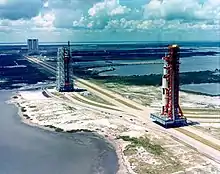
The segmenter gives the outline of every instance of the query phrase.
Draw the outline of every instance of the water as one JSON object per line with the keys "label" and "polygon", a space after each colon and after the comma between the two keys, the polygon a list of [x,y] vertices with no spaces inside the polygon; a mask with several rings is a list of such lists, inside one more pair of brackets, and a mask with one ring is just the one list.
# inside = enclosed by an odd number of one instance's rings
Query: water
{"label": "water", "polygon": [[211,95],[220,95],[220,83],[203,83],[201,84],[194,84],[182,85],[181,88],[182,90],[186,90],[195,92],[199,92]]}
{"label": "water", "polygon": [[0,168],[0,174],[100,174],[98,173],[107,174],[114,174],[117,170],[117,159],[115,151],[103,140],[92,134],[86,133],[78,133],[74,134],[50,132],[36,127],[32,127],[21,122],[19,117],[17,114],[17,110],[15,106],[6,104],[5,101],[9,99],[11,92],[4,92],[0,91]]}
{"label": "water", "polygon": [[[208,70],[213,71],[217,69],[220,69],[220,54],[218,54],[214,56],[203,56],[185,57],[180,59],[180,72],[189,72],[202,71],[206,71]],[[161,64],[150,64],[146,65],[132,65],[117,67],[115,67],[115,71],[109,71],[99,74],[102,75],[109,75],[122,76],[139,75],[160,74],[164,73],[163,72],[163,65]],[[220,84],[218,83],[206,83],[204,84],[190,84],[181,86],[181,89],[187,90],[189,91],[198,92],[210,95],[220,95],[219,88],[220,90]],[[219,51],[219,48],[213,47],[207,47],[203,48],[200,48],[201,51]]]}
{"label": "water", "polygon": [[[213,71],[220,68],[220,55],[216,55],[218,56],[198,56],[186,58],[182,58],[180,61],[181,63],[180,68],[180,72],[185,72],[204,71],[209,70]],[[163,70],[163,64],[148,64],[146,65],[132,65],[117,67],[115,67],[116,70],[103,73],[99,74],[102,75],[114,75],[121,76],[138,75],[157,74],[162,74]]]}

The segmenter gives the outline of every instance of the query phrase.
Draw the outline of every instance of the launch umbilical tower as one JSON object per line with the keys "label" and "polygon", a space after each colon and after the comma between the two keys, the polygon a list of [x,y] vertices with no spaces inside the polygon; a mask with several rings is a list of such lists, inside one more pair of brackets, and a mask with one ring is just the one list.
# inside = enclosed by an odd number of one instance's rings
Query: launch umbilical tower
{"label": "launch umbilical tower", "polygon": [[172,125],[170,126],[185,125],[186,123],[186,119],[184,116],[179,104],[179,63],[180,65],[179,58],[179,53],[180,49],[177,45],[173,45],[168,47],[169,51],[168,55],[163,58],[164,62],[163,70],[162,85],[162,108],[161,113],[157,114],[151,114],[150,118],[151,117],[153,121],[158,122],[167,127],[167,126]]}
{"label": "launch umbilical tower", "polygon": [[71,57],[70,42],[68,42],[68,46],[66,47],[64,47],[58,48],[57,59],[57,90],[61,92],[69,92],[74,90],[74,87],[72,75],[73,75],[71,65]]}

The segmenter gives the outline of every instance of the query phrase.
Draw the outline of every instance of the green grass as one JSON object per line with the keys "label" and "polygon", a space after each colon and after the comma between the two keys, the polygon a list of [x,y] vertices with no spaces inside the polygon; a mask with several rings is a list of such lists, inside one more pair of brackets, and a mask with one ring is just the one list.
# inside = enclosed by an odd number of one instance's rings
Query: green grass
{"label": "green grass", "polygon": [[133,155],[137,153],[137,150],[134,144],[130,144],[126,146],[124,151],[123,152],[125,156],[129,156]]}
{"label": "green grass", "polygon": [[[116,83],[126,85],[130,85],[147,86],[145,85],[161,86],[161,79],[162,75],[160,74],[152,74],[150,75],[143,75],[123,76],[100,76],[92,77],[94,80],[99,81],[103,83]],[[219,82],[220,78],[219,76],[214,73],[214,71],[199,71],[197,72],[190,72],[180,73],[180,83],[183,84],[191,84],[192,82],[196,84],[201,83],[205,83],[209,82],[210,83]]]}
{"label": "green grass", "polygon": [[88,84],[81,81],[77,81],[80,83],[86,86],[88,86],[88,87],[93,89],[94,90],[98,91],[98,92],[103,94],[111,98],[113,98],[119,102],[129,107],[134,109],[141,110],[141,109],[135,106],[120,99],[116,98],[113,96],[107,93],[92,86]]}
{"label": "green grass", "polygon": [[[119,136],[118,139],[122,139],[125,141],[130,142],[130,144],[126,146],[124,152],[123,152],[128,158],[129,163],[134,166],[134,171],[138,174],[168,174],[180,171],[184,171],[184,169],[181,163],[177,157],[173,156],[173,154],[168,151],[167,152],[164,148],[157,144],[154,144],[145,136],[138,138],[126,136]],[[148,152],[154,155],[154,159],[159,162],[154,163],[153,165],[148,163],[147,161],[143,161],[142,159],[137,156],[137,151],[138,153],[137,147],[143,147]]]}
{"label": "green grass", "polygon": [[86,100],[84,100],[74,95],[72,95],[70,96],[77,100],[83,103],[84,103],[94,106],[103,108],[108,109],[119,111],[120,111],[122,110],[112,108],[110,107],[100,105]]}
{"label": "green grass", "polygon": [[212,148],[217,150],[220,151],[220,147],[219,145],[212,142],[197,135],[184,129],[180,128],[175,128],[176,130],[194,139],[210,147],[212,147]]}
{"label": "green grass", "polygon": [[164,148],[163,150],[162,146],[156,144],[152,144],[148,138],[146,137],[140,137],[140,138],[125,136],[119,136],[118,139],[121,139],[125,141],[131,142],[131,144],[126,147],[127,149],[137,147],[142,147],[144,148],[149,152],[155,155],[162,155],[163,151],[164,153]]}
{"label": "green grass", "polygon": [[86,96],[81,94],[81,95],[89,100],[104,104],[114,106],[113,104],[107,101],[96,95],[91,93],[92,94],[86,95]]}
{"label": "green grass", "polygon": [[[91,102],[78,97],[73,94],[72,96],[71,94],[71,97],[83,103],[84,103],[94,106],[103,108],[108,109],[119,111],[120,111],[122,110],[112,108],[110,107],[104,106]],[[63,94],[57,92],[52,94],[56,95],[57,95],[57,96],[67,100],[70,100],[63,95]],[[67,107],[67,109],[73,110],[76,108],[71,107]]]}
{"label": "green grass", "polygon": [[[151,98],[153,94],[156,98],[157,95],[160,95],[160,93],[156,92],[150,95],[148,91],[132,91],[129,87],[129,90],[126,85],[114,83],[105,83],[102,81],[92,79],[91,82],[97,85],[101,86],[105,89],[106,89],[115,93],[119,93],[121,95],[126,98],[127,96],[132,100],[138,100],[136,102],[145,106],[150,106],[150,105],[154,99],[155,98]],[[140,110],[142,109],[136,108],[134,108]],[[141,100],[139,100],[140,98],[141,96]],[[123,94],[126,93],[128,94]]]}

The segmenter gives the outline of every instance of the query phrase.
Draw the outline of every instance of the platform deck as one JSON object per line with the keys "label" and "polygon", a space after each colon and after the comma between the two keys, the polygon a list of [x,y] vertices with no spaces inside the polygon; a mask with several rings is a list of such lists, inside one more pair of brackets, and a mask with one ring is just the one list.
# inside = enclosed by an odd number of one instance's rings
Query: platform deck
{"label": "platform deck", "polygon": [[153,121],[162,125],[165,127],[178,127],[183,126],[187,124],[187,122],[186,118],[179,118],[175,120],[171,120],[170,118],[157,114],[152,114],[151,112],[150,117]]}

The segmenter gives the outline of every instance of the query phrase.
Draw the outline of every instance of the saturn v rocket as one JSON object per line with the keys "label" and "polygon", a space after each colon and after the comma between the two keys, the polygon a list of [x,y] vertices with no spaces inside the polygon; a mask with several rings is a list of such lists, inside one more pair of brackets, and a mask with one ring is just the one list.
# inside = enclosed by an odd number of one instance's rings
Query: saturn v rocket
{"label": "saturn v rocket", "polygon": [[164,125],[181,125],[186,123],[186,120],[180,107],[179,102],[179,63],[180,65],[179,58],[179,47],[176,45],[172,45],[168,47],[169,51],[167,56],[163,57],[164,63],[163,69],[162,84],[162,110],[160,114],[151,114],[151,118],[155,121],[156,121]]}
{"label": "saturn v rocket", "polygon": [[162,111],[161,115],[163,115],[170,118],[171,120],[175,120],[179,118],[179,117],[183,117],[183,114],[181,109],[179,105],[179,57],[179,47],[176,45],[171,45],[173,46],[169,46],[169,54],[165,57],[163,58],[164,62],[163,70],[162,85]]}

